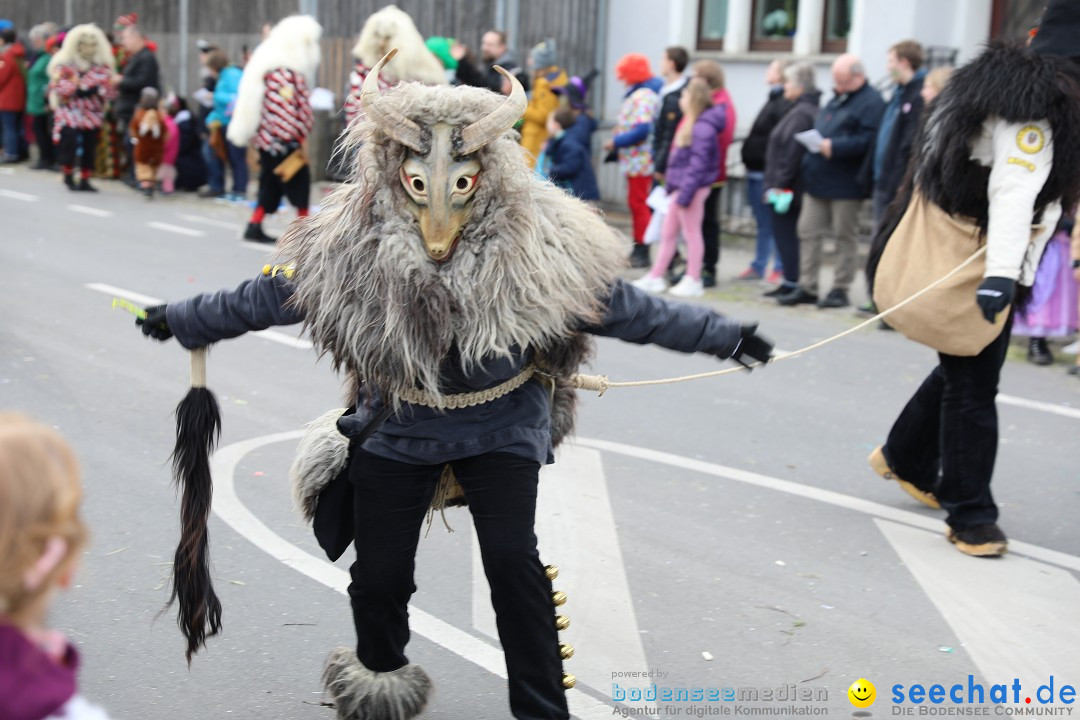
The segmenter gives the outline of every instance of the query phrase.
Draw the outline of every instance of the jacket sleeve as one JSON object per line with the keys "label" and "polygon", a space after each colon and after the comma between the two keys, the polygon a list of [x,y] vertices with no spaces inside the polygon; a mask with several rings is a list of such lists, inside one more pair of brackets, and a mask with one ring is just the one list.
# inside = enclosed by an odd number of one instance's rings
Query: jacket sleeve
{"label": "jacket sleeve", "polygon": [[989,196],[989,212],[987,232],[987,249],[985,277],[998,277],[1018,279],[1031,241],[1032,220],[1037,198],[1050,174],[1053,159],[1051,129],[1049,123],[1044,120],[1022,123],[1008,123],[1002,120],[992,122],[992,163],[988,186]]}
{"label": "jacket sleeve", "polygon": [[613,137],[613,143],[616,148],[623,148],[639,144],[646,140],[652,130],[656,106],[649,98],[655,98],[655,93],[645,92],[639,89],[630,95],[626,102],[630,103],[629,113],[626,113],[628,130]]}
{"label": "jacket sleeve", "polygon": [[788,189],[794,189],[798,181],[802,166],[802,160],[807,151],[803,145],[794,139],[795,134],[812,129],[814,125],[814,118],[808,114],[793,117],[789,128],[784,126],[783,130],[786,137],[781,141],[785,151],[776,155],[773,165],[766,169],[767,179],[767,188]]}
{"label": "jacket sleeve", "polygon": [[832,150],[832,159],[860,158],[865,155],[873,143],[884,107],[879,98],[872,97],[867,99],[854,115],[853,122],[854,126],[848,132],[831,138]]}
{"label": "jacket sleeve", "polygon": [[723,358],[729,357],[740,341],[740,323],[700,305],[664,301],[618,279],[607,301],[608,310],[601,323],[584,327],[584,331],[597,336],[612,337],[638,344],[651,344],[686,353],[700,352],[718,355]]}
{"label": "jacket sleeve", "polygon": [[7,84],[13,78],[15,74],[19,72],[16,62],[14,61],[13,54],[9,53],[0,57],[0,88],[4,88]]}
{"label": "jacket sleeve", "polygon": [[289,302],[295,288],[286,278],[284,273],[262,275],[242,283],[236,289],[204,294],[166,305],[166,313],[168,326],[182,346],[189,349],[206,346],[217,341],[236,337],[250,331],[262,330],[273,326],[293,324],[303,320],[302,314]]}

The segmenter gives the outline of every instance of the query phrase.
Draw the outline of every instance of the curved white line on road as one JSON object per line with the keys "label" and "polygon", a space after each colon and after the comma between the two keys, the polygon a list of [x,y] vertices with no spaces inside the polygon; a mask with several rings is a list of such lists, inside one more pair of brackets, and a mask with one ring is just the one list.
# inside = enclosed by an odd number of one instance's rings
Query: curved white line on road
{"label": "curved white line on road", "polygon": [[[297,430],[254,438],[226,446],[217,451],[213,459],[212,470],[215,480],[213,512],[242,536],[275,559],[345,596],[350,582],[349,574],[326,561],[309,554],[280,537],[245,507],[236,494],[234,481],[235,469],[245,454],[265,445],[299,439],[303,433]],[[507,679],[504,656],[501,650],[411,605],[409,611],[411,630],[502,679]],[[584,720],[600,720],[611,717],[611,707],[578,690],[569,690],[568,697],[571,712]]]}

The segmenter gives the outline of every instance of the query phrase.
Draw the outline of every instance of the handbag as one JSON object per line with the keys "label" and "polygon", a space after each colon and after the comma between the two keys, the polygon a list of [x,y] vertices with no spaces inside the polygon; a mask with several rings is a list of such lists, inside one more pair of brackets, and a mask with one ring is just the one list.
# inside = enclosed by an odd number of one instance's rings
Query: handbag
{"label": "handbag", "polygon": [[[889,310],[955,270],[985,243],[973,218],[950,215],[916,190],[898,225],[888,240],[882,255],[875,278],[873,298],[879,311]],[[976,290],[983,280],[986,264],[985,255],[981,255],[943,283],[888,316],[886,322],[907,337],[947,355],[976,356],[1000,335],[1010,314],[1008,308],[998,315],[993,324],[987,322],[976,302]],[[1042,226],[1032,226],[1032,236],[1042,233]]]}
{"label": "handbag", "polygon": [[287,183],[303,168],[307,165],[307,158],[306,154],[302,148],[298,148],[283,159],[272,171],[275,175],[279,176],[283,183]]}
{"label": "handbag", "polygon": [[[338,560],[352,543],[355,537],[354,493],[349,473],[349,469],[355,452],[386,420],[393,411],[393,403],[387,403],[367,424],[357,436],[351,439],[349,446],[348,460],[338,474],[324,486],[319,495],[312,522],[314,534],[319,544],[332,562]],[[355,405],[340,417],[356,413]]]}

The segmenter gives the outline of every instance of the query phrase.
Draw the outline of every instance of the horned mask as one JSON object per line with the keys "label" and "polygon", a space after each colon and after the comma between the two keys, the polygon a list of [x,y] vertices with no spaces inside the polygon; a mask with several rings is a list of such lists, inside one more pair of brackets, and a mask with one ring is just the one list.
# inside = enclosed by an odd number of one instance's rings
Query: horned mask
{"label": "horned mask", "polygon": [[470,213],[472,200],[478,183],[482,181],[482,168],[473,153],[512,128],[524,113],[527,103],[525,91],[518,80],[500,66],[495,69],[511,82],[512,90],[508,98],[492,113],[464,127],[455,127],[441,122],[427,128],[383,105],[377,78],[381,69],[397,53],[395,48],[381,59],[365,79],[361,94],[361,103],[369,119],[387,136],[409,149],[409,154],[399,170],[399,179],[409,199],[408,210],[417,221],[428,254],[437,264],[450,260]]}

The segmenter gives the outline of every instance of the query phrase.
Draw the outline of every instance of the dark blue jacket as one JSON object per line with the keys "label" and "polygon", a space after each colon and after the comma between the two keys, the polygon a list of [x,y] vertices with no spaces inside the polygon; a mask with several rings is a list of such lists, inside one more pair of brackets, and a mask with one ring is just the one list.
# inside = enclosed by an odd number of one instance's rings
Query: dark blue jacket
{"label": "dark blue jacket", "polygon": [[582,145],[586,148],[591,150],[592,144],[592,135],[598,125],[597,120],[591,115],[585,112],[580,112],[574,125],[566,129],[566,133],[572,136]]}
{"label": "dark blue jacket", "polygon": [[862,199],[869,196],[870,188],[867,183],[859,181],[863,163],[872,160],[872,149],[879,123],[884,110],[884,103],[878,91],[867,83],[853,93],[835,96],[820,112],[815,126],[822,136],[832,141],[832,157],[827,159],[822,153],[807,153],[803,160],[803,176],[806,191],[812,196],[829,199]]}
{"label": "dark blue jacket", "polygon": [[[415,464],[437,464],[494,452],[514,453],[541,463],[552,463],[549,389],[535,378],[510,393],[484,405],[444,411],[406,403],[363,443],[364,450],[388,459]],[[581,327],[579,331],[640,344],[652,344],[687,353],[700,352],[729,358],[740,342],[740,324],[704,306],[666,301],[617,280],[605,300],[607,312],[600,324]],[[201,295],[167,305],[167,323],[181,345],[191,349],[273,326],[300,323],[304,318],[289,301],[294,289],[283,274],[259,276],[240,284],[236,289]],[[465,375],[460,361],[448,356],[441,366],[442,387],[446,393],[471,392],[492,387],[512,378],[534,359],[535,348],[524,348],[507,357],[490,357]],[[357,412],[342,419],[338,426],[348,437],[355,437],[383,406],[383,400],[375,390],[365,387],[359,393]]]}
{"label": "dark blue jacket", "polygon": [[580,143],[577,137],[567,130],[559,136],[549,139],[546,150],[548,177],[558,185],[582,200],[600,200],[600,195],[591,160],[591,154],[588,148]]}
{"label": "dark blue jacket", "polygon": [[677,147],[673,145],[670,152],[665,177],[665,183],[669,193],[677,192],[676,201],[682,207],[689,206],[697,190],[704,187],[709,187],[716,179],[721,162],[717,137],[726,127],[726,109],[722,106],[713,106],[704,111],[696,120],[691,132],[691,144],[686,147]]}

